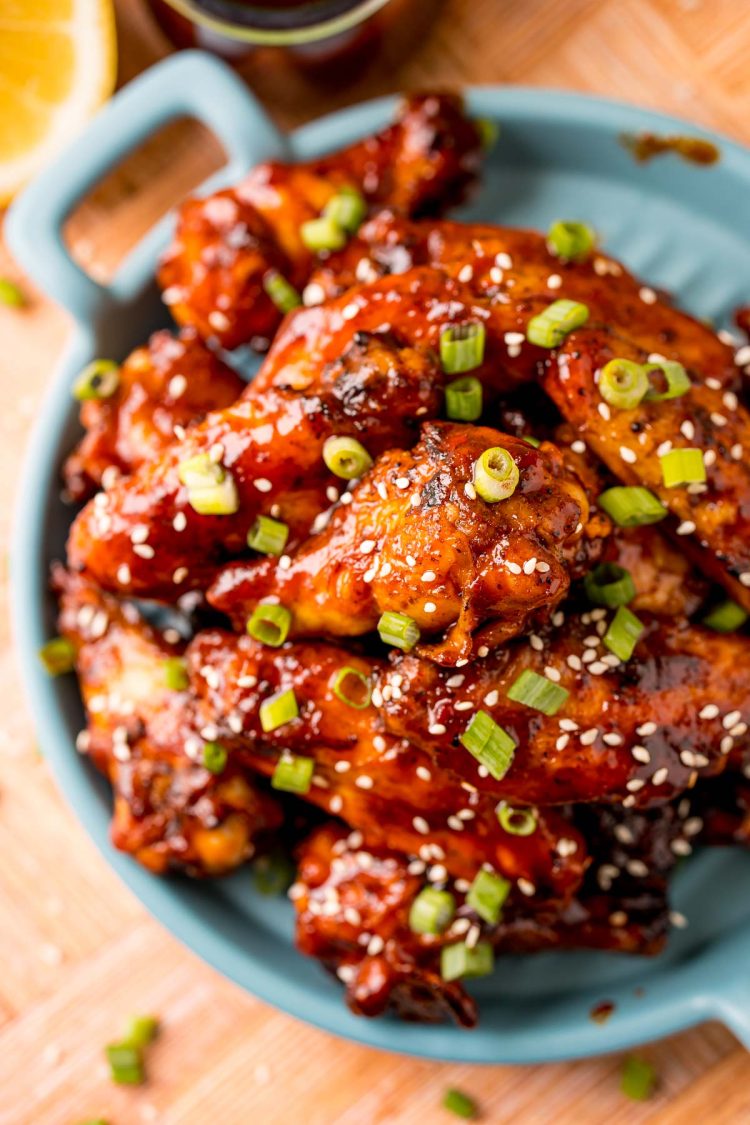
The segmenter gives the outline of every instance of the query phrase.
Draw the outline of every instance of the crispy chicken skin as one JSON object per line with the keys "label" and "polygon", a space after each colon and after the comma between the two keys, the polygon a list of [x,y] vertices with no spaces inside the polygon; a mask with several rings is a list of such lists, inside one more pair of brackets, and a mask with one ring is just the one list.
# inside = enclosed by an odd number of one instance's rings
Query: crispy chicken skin
{"label": "crispy chicken skin", "polygon": [[149,628],[132,606],[123,605],[57,566],[53,579],[60,598],[59,629],[77,648],[76,668],[87,717],[87,728],[78,745],[108,779],[114,791],[113,844],[158,874],[177,869],[196,875],[218,875],[231,870],[255,853],[256,838],[282,824],[278,807],[248,775],[230,765],[221,775],[215,776],[187,754],[188,749],[202,751],[203,741],[197,730],[189,692],[167,687],[166,662],[180,651]]}
{"label": "crispy chicken skin", "polygon": [[[411,451],[391,451],[382,456],[351,492],[351,503],[337,507],[325,529],[313,537],[280,566],[277,558],[229,566],[208,593],[212,605],[234,617],[239,628],[261,600],[279,601],[293,613],[293,635],[357,636],[373,631],[384,611],[405,612],[416,622],[425,641],[419,652],[449,666],[469,657],[481,647],[492,648],[527,630],[533,619],[544,620],[567,593],[571,578],[587,571],[600,546],[600,528],[587,529],[589,510],[584,490],[575,477],[565,471],[558,450],[550,444],[537,449],[522,440],[486,427],[431,422],[422,427],[421,440]],[[491,447],[501,447],[511,454],[521,476],[511,498],[490,504],[477,495],[472,482],[475,462]]]}
{"label": "crispy chicken skin", "polygon": [[412,96],[404,102],[394,123],[378,133],[334,154],[304,164],[266,163],[252,170],[240,184],[202,199],[190,199],[180,207],[174,240],[161,262],[158,278],[165,299],[178,323],[195,327],[201,335],[231,349],[245,343],[268,344],[281,318],[262,283],[270,270],[279,272],[298,289],[304,285],[316,259],[301,239],[300,228],[304,222],[318,217],[329,200],[344,187],[357,188],[370,207],[388,206],[407,215],[429,214],[456,201],[474,177],[482,151],[479,131],[465,115],[460,97],[430,93]]}
{"label": "crispy chicken skin", "polygon": [[86,500],[109,478],[127,475],[162,452],[180,431],[199,420],[211,410],[227,407],[239,397],[245,385],[243,380],[206,347],[192,329],[184,329],[176,336],[166,330],[154,333],[146,346],[136,349],[119,368],[119,385],[111,397],[87,400],[81,406],[81,422],[86,432],[64,464],[63,476],[67,493],[73,501]]}

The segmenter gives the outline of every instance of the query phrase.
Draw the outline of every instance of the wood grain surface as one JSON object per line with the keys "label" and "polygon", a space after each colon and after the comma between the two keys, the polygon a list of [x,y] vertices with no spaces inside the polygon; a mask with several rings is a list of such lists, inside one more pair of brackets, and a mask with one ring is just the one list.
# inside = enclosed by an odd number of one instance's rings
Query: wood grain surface
{"label": "wood grain surface", "polygon": [[[716,1025],[703,1026],[643,1050],[660,1074],[659,1092],[645,1104],[630,1103],[619,1092],[620,1057],[526,1068],[443,1065],[398,1058],[338,1040],[296,1022],[247,996],[178,945],[119,883],[62,801],[35,746],[33,722],[23,705],[7,624],[7,575],[2,573],[0,634],[0,920],[0,1124],[5,1125],[67,1125],[101,1116],[112,1125],[228,1125],[418,1123],[455,1121],[439,1107],[445,1088],[457,1085],[478,1099],[485,1122],[623,1123],[750,1122],[750,1059],[729,1032]],[[423,85],[509,82],[593,91],[676,113],[750,143],[750,5],[744,0],[453,0],[434,2],[421,46],[400,63],[394,58],[337,91],[292,78],[275,54],[256,58],[242,70],[280,123],[286,126],[377,93]],[[124,169],[106,180],[68,225],[75,254],[97,276],[107,276],[130,242],[220,159],[215,144],[196,128],[179,126],[140,152]],[[0,274],[25,283],[30,303],[22,312],[0,308],[0,535],[5,559],[18,461],[51,370],[69,331],[64,315],[31,290],[0,245]],[[150,1082],[139,1089],[116,1088],[109,1081],[101,1052],[129,1013],[158,1012],[165,1030],[149,1057]],[[125,82],[169,50],[140,0],[119,0],[120,82]]]}

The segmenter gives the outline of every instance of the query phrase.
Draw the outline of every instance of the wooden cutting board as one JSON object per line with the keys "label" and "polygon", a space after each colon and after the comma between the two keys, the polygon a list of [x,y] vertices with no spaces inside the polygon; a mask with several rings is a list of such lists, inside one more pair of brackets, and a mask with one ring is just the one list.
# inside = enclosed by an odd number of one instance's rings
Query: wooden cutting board
{"label": "wooden cutting board", "polygon": [[[101,1115],[113,1125],[228,1125],[417,1123],[453,1121],[439,1106],[446,1087],[459,1086],[479,1100],[485,1121],[500,1123],[729,1123],[750,1121],[750,1059],[729,1032],[714,1024],[682,1034],[645,1050],[660,1075],[660,1088],[653,1100],[638,1106],[619,1094],[619,1057],[565,1065],[482,1068],[428,1063],[385,1055],[312,1030],[246,996],[179,946],[119,883],[65,806],[35,748],[32,719],[23,707],[5,613],[0,620],[0,682],[4,688],[0,728],[0,1125],[68,1125]],[[750,9],[744,0],[449,0],[435,9],[420,50],[334,93],[291,80],[272,58],[258,59],[244,71],[281,125],[290,126],[348,102],[404,87],[509,82],[589,90],[673,112],[750,142]],[[125,248],[168,206],[218,162],[215,143],[195,129],[176,127],[104,183],[69,226],[76,253],[95,273],[107,276]],[[53,363],[69,330],[62,314],[29,289],[30,305],[21,313],[0,307],[0,529],[4,560],[19,457]],[[101,1051],[131,1012],[159,1013],[165,1032],[149,1057],[150,1082],[136,1091],[111,1086]],[[120,0],[118,12],[123,83],[169,49],[139,0]],[[23,280],[0,246],[0,275]],[[7,575],[1,575],[0,596],[7,611]]]}

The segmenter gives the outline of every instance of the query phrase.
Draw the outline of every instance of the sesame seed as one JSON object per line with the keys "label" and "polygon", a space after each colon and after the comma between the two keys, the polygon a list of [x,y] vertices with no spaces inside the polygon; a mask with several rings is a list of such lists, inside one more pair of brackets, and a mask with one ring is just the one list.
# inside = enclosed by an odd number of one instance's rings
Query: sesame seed
{"label": "sesame seed", "polygon": [[710,720],[719,716],[719,707],[714,704],[708,704],[703,707],[699,713],[699,718]]}
{"label": "sesame seed", "polygon": [[489,648],[485,645],[480,645],[477,650],[477,656],[481,659],[486,658],[489,654]]}
{"label": "sesame seed", "polygon": [[607,671],[608,671],[608,665],[602,661],[596,661],[589,664],[589,672],[594,675],[600,675]]}
{"label": "sesame seed", "polygon": [[610,924],[614,927],[621,927],[627,925],[627,914],[621,910],[610,913],[609,920]]}
{"label": "sesame seed", "polygon": [[471,500],[475,500],[477,494],[474,485],[470,482],[466,482],[464,486],[464,492],[467,497]]}
{"label": "sesame seed", "polygon": [[650,305],[656,304],[657,296],[654,290],[649,287],[645,286],[639,290],[639,296],[643,303]]}
{"label": "sesame seed", "polygon": [[559,671],[555,668],[551,666],[547,666],[544,670],[545,676],[551,681],[556,683],[560,681],[561,675]]}
{"label": "sesame seed", "polygon": [[655,733],[657,729],[657,724],[651,721],[648,721],[637,728],[637,734],[642,737],[647,737]]}
{"label": "sesame seed", "polygon": [[426,614],[431,614],[436,612],[437,607],[435,602],[428,601],[424,603],[423,609]]}
{"label": "sesame seed", "polygon": [[582,667],[582,662],[578,656],[574,654],[570,654],[567,658],[567,663],[570,668],[575,671],[580,671]]}
{"label": "sesame seed", "polygon": [[629,792],[634,793],[640,791],[645,785],[645,780],[638,778],[632,778],[626,782],[626,788]]}
{"label": "sesame seed", "polygon": [[627,463],[632,464],[636,463],[637,459],[636,453],[627,447],[621,446],[619,451],[621,459]]}
{"label": "sesame seed", "polygon": [[133,546],[133,553],[138,556],[147,560],[153,559],[155,555],[155,550],[151,545],[145,544],[137,544]]}
{"label": "sesame seed", "polygon": [[456,702],[454,706],[456,711],[466,711],[472,709],[473,703],[469,700],[465,700]]}
{"label": "sesame seed", "polygon": [[696,531],[696,524],[691,520],[685,520],[676,528],[676,534],[682,536],[692,534]]}
{"label": "sesame seed", "polygon": [[536,892],[536,887],[532,882],[522,877],[517,880],[517,886],[520,892],[527,897],[532,897]]}
{"label": "sesame seed", "polygon": [[744,345],[737,350],[734,357],[734,361],[737,366],[743,367],[750,364],[750,344]]}
{"label": "sesame seed", "polygon": [[562,277],[558,274],[551,274],[547,279],[547,287],[551,289],[555,290],[559,289],[562,285]]}
{"label": "sesame seed", "polygon": [[425,582],[431,582],[435,580],[436,576],[435,571],[428,570],[423,573],[421,580]]}
{"label": "sesame seed", "polygon": [[410,483],[408,477],[400,477],[395,479],[395,486],[401,490],[404,490],[408,488]]}
{"label": "sesame seed", "polygon": [[189,572],[187,567],[182,566],[175,569],[172,576],[172,580],[174,584],[181,584],[187,577]]}
{"label": "sesame seed", "polygon": [[369,790],[373,788],[374,784],[373,779],[367,775],[362,775],[356,778],[355,783],[356,786],[362,789]]}
{"label": "sesame seed", "polygon": [[556,744],[556,750],[563,751],[569,743],[570,737],[569,733],[564,733],[557,739]]}
{"label": "sesame seed", "polygon": [[730,736],[725,736],[720,743],[720,753],[723,755],[730,753],[734,746],[734,739]]}
{"label": "sesame seed", "polygon": [[684,437],[689,441],[694,440],[695,434],[695,427],[692,421],[686,419],[681,425],[680,430]]}
{"label": "sesame seed", "polygon": [[710,416],[711,420],[715,426],[719,427],[723,427],[727,424],[727,420],[725,416],[717,412],[712,412]]}
{"label": "sesame seed", "polygon": [[428,879],[429,881],[438,883],[445,882],[448,876],[447,868],[441,864],[435,864],[428,870]]}
{"label": "sesame seed", "polygon": [[673,909],[669,914],[669,920],[674,927],[678,929],[683,929],[688,926],[688,921],[684,914]]}
{"label": "sesame seed", "polygon": [[692,847],[686,839],[678,838],[671,842],[671,849],[675,855],[686,856],[692,854]]}
{"label": "sesame seed", "polygon": [[542,573],[546,573],[550,571],[550,564],[543,560],[537,562],[536,567],[537,572]]}
{"label": "sesame seed", "polygon": [[415,567],[417,565],[416,560],[413,555],[408,554],[405,556],[405,560],[408,566],[411,568]]}
{"label": "sesame seed", "polygon": [[500,251],[495,258],[495,264],[502,269],[512,269],[513,264],[511,256],[506,252]]}
{"label": "sesame seed", "polygon": [[744,450],[742,444],[738,442],[733,445],[730,450],[730,456],[735,460],[742,460],[744,454]]}
{"label": "sesame seed", "polygon": [[255,478],[252,483],[257,490],[262,493],[267,493],[271,491],[272,485],[270,481],[266,478]]}
{"label": "sesame seed", "polygon": [[578,730],[578,724],[573,720],[566,718],[559,719],[559,726],[561,730],[573,732]]}
{"label": "sesame seed", "polygon": [[446,687],[452,689],[460,687],[464,683],[465,675],[461,673],[452,676],[446,681]]}
{"label": "sesame seed", "polygon": [[596,739],[598,732],[597,728],[590,728],[580,734],[580,741],[582,745],[587,746],[592,744]]}
{"label": "sesame seed", "polygon": [[653,785],[658,786],[662,784],[667,780],[669,772],[667,767],[661,767],[653,773],[651,780]]}
{"label": "sesame seed", "polygon": [[338,760],[334,766],[334,770],[339,773],[344,773],[349,771],[351,767],[351,763],[346,760]]}
{"label": "sesame seed", "polygon": [[442,735],[446,733],[446,728],[443,724],[435,723],[430,725],[428,729],[430,734],[437,735]]}
{"label": "sesame seed", "polygon": [[625,868],[628,873],[635,877],[644,877],[648,875],[648,868],[642,860],[638,859],[632,859],[627,861]]}
{"label": "sesame seed", "polygon": [[582,454],[586,452],[587,447],[585,442],[581,440],[575,440],[571,445],[571,450],[578,454]]}
{"label": "sesame seed", "polygon": [[116,578],[119,584],[126,585],[130,583],[131,579],[131,572],[129,567],[125,562],[117,568],[116,574]]}
{"label": "sesame seed", "polygon": [[184,531],[187,525],[187,518],[185,512],[178,512],[175,516],[172,522],[173,529],[178,532]]}
{"label": "sesame seed", "polygon": [[533,650],[541,652],[544,648],[544,643],[541,637],[535,634],[531,634],[529,638],[529,642]]}
{"label": "sesame seed", "polygon": [[510,561],[506,561],[505,565],[507,570],[513,574],[517,575],[521,573],[522,571],[520,566],[514,562]]}
{"label": "sesame seed", "polygon": [[662,457],[664,456],[672,450],[672,440],[666,440],[657,447],[657,456]]}
{"label": "sesame seed", "polygon": [[610,420],[611,414],[609,407],[605,402],[600,402],[598,405],[598,411],[601,417],[605,420]]}
{"label": "sesame seed", "polygon": [[703,827],[703,820],[699,817],[696,816],[686,819],[683,825],[683,831],[685,835],[690,836],[695,835],[701,831]]}
{"label": "sesame seed", "polygon": [[739,722],[741,718],[741,712],[736,710],[726,714],[722,721],[723,728],[728,730]]}
{"label": "sesame seed", "polygon": [[575,841],[569,838],[561,837],[556,846],[557,853],[562,857],[566,857],[573,854],[577,851],[577,845]]}
{"label": "sesame seed", "polygon": [[464,825],[462,821],[455,815],[452,815],[447,818],[447,823],[449,827],[456,831],[463,831]]}
{"label": "sesame seed", "polygon": [[742,585],[746,587],[750,587],[750,572],[744,572],[739,575],[739,581]]}
{"label": "sesame seed", "polygon": [[733,738],[738,738],[742,736],[747,733],[748,727],[748,723],[742,722],[731,728],[730,733]]}
{"label": "sesame seed", "polygon": [[709,449],[704,452],[703,460],[706,467],[710,467],[714,465],[717,458],[716,451],[712,449]]}
{"label": "sesame seed", "polygon": [[608,732],[603,735],[603,741],[610,746],[618,746],[622,744],[623,740],[622,736],[615,732]]}
{"label": "sesame seed", "polygon": [[493,689],[485,695],[483,701],[487,707],[492,707],[496,705],[499,699],[499,690]]}
{"label": "sesame seed", "polygon": [[428,768],[424,766],[418,766],[415,771],[417,776],[422,780],[428,782],[430,781],[432,776]]}

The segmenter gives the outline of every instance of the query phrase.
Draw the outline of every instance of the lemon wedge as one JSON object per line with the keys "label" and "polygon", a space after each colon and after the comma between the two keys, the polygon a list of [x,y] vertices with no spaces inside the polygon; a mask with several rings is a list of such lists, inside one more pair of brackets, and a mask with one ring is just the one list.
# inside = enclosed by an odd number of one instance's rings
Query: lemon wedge
{"label": "lemon wedge", "polygon": [[48,160],[71,140],[114,89],[116,74],[116,43],[112,0],[0,0],[0,205],[8,202]]}

